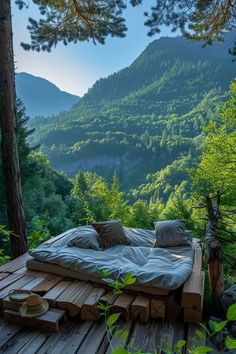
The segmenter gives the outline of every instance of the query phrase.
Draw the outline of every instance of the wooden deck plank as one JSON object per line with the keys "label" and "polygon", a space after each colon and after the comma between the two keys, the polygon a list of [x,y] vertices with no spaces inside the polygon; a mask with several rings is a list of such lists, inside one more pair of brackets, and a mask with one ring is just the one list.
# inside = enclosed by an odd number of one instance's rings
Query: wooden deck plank
{"label": "wooden deck plank", "polygon": [[[185,353],[187,354],[191,351],[189,350],[192,349],[196,347],[197,345],[200,346],[202,345],[203,347],[205,344],[205,340],[202,339],[197,336],[196,335],[196,330],[202,330],[200,326],[198,324],[194,324],[190,323],[189,325],[188,323],[187,334],[187,339],[186,337],[187,342],[186,344]],[[196,337],[197,339],[197,344],[196,341]]]}
{"label": "wooden deck plank", "polygon": [[56,303],[58,308],[66,310],[68,312],[69,316],[74,317],[78,315],[79,314],[84,302],[93,288],[90,284],[83,282],[75,281],[56,299]]}
{"label": "wooden deck plank", "polygon": [[35,354],[42,346],[46,341],[50,335],[46,332],[39,332],[27,342],[17,354]]}
{"label": "wooden deck plank", "polygon": [[81,321],[78,323],[73,323],[73,324],[72,328],[68,332],[66,336],[63,335],[60,341],[54,347],[50,353],[51,354],[72,354],[77,353],[77,352],[94,324],[94,322],[88,321]]}
{"label": "wooden deck plank", "polygon": [[[150,330],[152,322],[152,321],[147,322],[149,323],[141,323],[137,321],[137,322],[134,323],[133,331],[132,332],[129,339],[129,343],[131,346],[131,351],[134,352],[140,349],[144,351],[145,352],[148,346],[149,341],[149,337],[151,334]],[[148,335],[148,340],[147,338]]]}
{"label": "wooden deck plank", "polygon": [[49,302],[50,306],[55,307],[56,305],[56,300],[72,283],[72,281],[70,280],[62,280],[47,292],[43,297],[45,299]]}
{"label": "wooden deck plank", "polygon": [[61,310],[55,309],[50,309],[44,314],[39,317],[31,317],[33,318],[28,317],[22,318],[21,314],[18,312],[11,310],[6,309],[5,311],[4,309],[4,317],[7,322],[14,324],[23,325],[29,327],[36,328],[47,331],[56,332],[59,330],[59,321],[60,321],[64,318],[65,314],[65,312]]}
{"label": "wooden deck plank", "polygon": [[[186,326],[182,325],[184,324],[176,321],[173,321],[172,323],[174,327],[174,335],[173,346],[171,347],[174,347],[178,341],[182,340],[187,337],[186,336],[185,329],[186,331]],[[181,354],[184,353],[185,353],[185,348],[184,346],[180,352]]]}
{"label": "wooden deck plank", "polygon": [[114,303],[113,307],[111,309],[111,313],[120,313],[122,317],[124,317],[129,322],[130,316],[131,305],[135,298],[135,296],[127,293],[123,293],[118,297]]}
{"label": "wooden deck plank", "polygon": [[[51,335],[45,332],[34,329],[27,330],[30,334],[26,336],[27,340],[18,341],[22,334],[17,335],[18,332],[22,333],[27,331],[15,325],[5,324],[0,332],[0,353],[3,346],[7,353],[30,354],[73,354],[77,353],[84,354],[112,354],[112,349],[107,343],[104,322],[100,321],[95,322],[89,321],[70,321],[62,324],[59,332]],[[143,351],[152,353],[162,346],[162,338],[164,338],[173,345],[180,339],[185,339],[185,330],[183,323],[174,322],[158,319],[160,320],[150,320],[145,324],[137,322],[127,322],[122,319],[119,327],[130,332],[126,341],[133,342],[132,349],[142,349]],[[194,330],[198,326],[189,325],[185,325],[185,327],[193,330],[188,332],[188,348],[191,344],[190,336],[194,336]],[[118,338],[113,337],[111,341],[114,349],[120,344]],[[13,351],[8,351],[10,347]],[[5,343],[9,345],[4,347]]]}
{"label": "wooden deck plank", "polygon": [[6,322],[5,323],[5,324],[2,328],[1,326],[0,337],[0,351],[1,351],[3,346],[13,337],[17,334],[16,333],[20,331],[22,327],[20,326],[15,325],[11,325]]}
{"label": "wooden deck plank", "polygon": [[155,350],[160,350],[160,353],[163,346],[163,340],[167,341],[171,347],[173,346],[174,334],[174,330],[173,326],[171,322],[167,320],[156,320],[152,321],[152,326],[150,329],[150,333],[151,331],[152,335],[148,344],[147,351],[150,352],[155,352]]}
{"label": "wooden deck plank", "polygon": [[96,321],[89,332],[80,348],[79,349],[77,353],[80,354],[90,354],[94,353],[95,354],[98,350],[101,344],[106,333],[105,329],[105,325],[104,321]]}
{"label": "wooden deck plank", "polygon": [[27,329],[22,329],[13,337],[2,347],[2,351],[6,354],[10,354],[17,353],[21,350],[28,341],[33,340],[36,336],[38,332],[35,330]]}
{"label": "wooden deck plank", "polygon": [[33,289],[44,281],[44,278],[40,277],[33,277],[33,279],[28,283],[21,288],[22,290],[26,290],[33,291]]}
{"label": "wooden deck plank", "polygon": [[105,289],[101,288],[93,288],[91,292],[89,294],[82,307],[81,311],[80,316],[82,320],[89,320],[93,321],[97,320],[100,316],[100,313],[97,307],[97,305],[100,299],[104,294],[105,293]]}
{"label": "wooden deck plank", "polygon": [[152,319],[161,318],[165,318],[166,312],[166,301],[163,299],[154,298],[152,299],[151,300],[151,317]]}
{"label": "wooden deck plank", "polygon": [[[111,340],[111,345],[108,345],[108,341],[106,339],[107,346],[105,351],[102,351],[102,348],[99,349],[99,353],[97,354],[112,354],[113,350],[114,349],[120,345],[120,339],[119,337],[115,337],[113,336]],[[132,326],[133,325],[132,321],[127,322],[127,321],[121,319],[120,323],[119,324],[119,329],[121,329],[124,331],[128,330],[129,334],[125,342],[122,343],[125,345],[129,342],[130,334],[131,336]]]}
{"label": "wooden deck plank", "polygon": [[16,271],[22,267],[24,267],[28,259],[32,258],[29,254],[28,252],[21,256],[7,263],[0,267],[0,272],[7,272],[12,273]]}
{"label": "wooden deck plank", "polygon": [[144,296],[138,295],[133,302],[131,306],[131,318],[134,319],[139,318],[141,322],[147,322],[150,317],[150,299]]}
{"label": "wooden deck plank", "polygon": [[8,276],[3,278],[0,282],[0,291],[2,290],[22,277],[22,275],[15,274],[11,274]]}
{"label": "wooden deck plank", "polygon": [[68,332],[71,327],[72,329],[73,324],[71,321],[69,322],[67,322],[62,325],[58,333],[54,333],[50,335],[37,352],[37,354],[47,354],[51,353],[59,341],[60,341],[63,334]]}
{"label": "wooden deck plank", "polygon": [[202,251],[199,244],[198,243],[198,239],[194,239],[193,242],[193,247],[195,250],[194,260],[192,272],[188,279],[187,280],[184,284],[182,294],[181,306],[184,308],[201,310],[202,297],[205,295],[201,293],[202,287],[202,276],[201,272],[202,262]]}
{"label": "wooden deck plank", "polygon": [[35,286],[35,287],[31,289],[32,291],[37,293],[41,295],[43,295],[46,293],[62,280],[62,277],[57,276],[53,275],[47,275],[45,279],[39,284]]}
{"label": "wooden deck plank", "polygon": [[7,272],[1,272],[0,275],[0,280],[2,280],[8,276],[9,275],[11,274]]}
{"label": "wooden deck plank", "polygon": [[205,272],[201,272],[201,281],[199,287],[195,288],[194,292],[192,292],[192,301],[195,301],[193,307],[191,308],[184,308],[184,322],[187,322],[198,323],[202,321],[203,302],[204,296],[205,275]]}
{"label": "wooden deck plank", "polygon": [[203,287],[202,281],[203,282],[201,271],[199,274],[193,273],[192,274],[188,279],[184,285],[183,291],[182,294],[182,299],[181,304],[183,308],[194,309],[196,309],[201,310],[201,306],[203,295],[202,291]]}

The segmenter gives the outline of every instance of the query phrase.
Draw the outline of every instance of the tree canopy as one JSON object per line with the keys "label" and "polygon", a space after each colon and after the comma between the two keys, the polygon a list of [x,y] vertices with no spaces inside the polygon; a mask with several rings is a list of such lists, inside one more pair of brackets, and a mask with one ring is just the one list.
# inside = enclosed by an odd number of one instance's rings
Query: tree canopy
{"label": "tree canopy", "polygon": [[[103,44],[108,35],[120,37],[124,37],[127,29],[123,12],[127,5],[127,1],[123,0],[85,0],[81,1],[75,0],[32,0],[34,4],[38,5],[42,17],[38,20],[29,17],[29,22],[28,29],[31,35],[31,44],[21,43],[25,50],[26,49],[49,51],[61,41],[66,45],[71,42],[90,40]],[[148,35],[151,36],[161,31],[161,25],[171,26],[172,31],[179,29],[188,38],[195,40],[202,40],[209,44],[215,40],[220,38],[223,30],[231,30],[235,28],[236,22],[236,0],[183,0],[155,0],[149,10],[143,14],[146,17],[145,24],[149,29]],[[133,6],[137,6],[145,2],[142,0],[130,0],[129,3]],[[24,0],[16,0],[16,4],[21,8],[27,5]]]}

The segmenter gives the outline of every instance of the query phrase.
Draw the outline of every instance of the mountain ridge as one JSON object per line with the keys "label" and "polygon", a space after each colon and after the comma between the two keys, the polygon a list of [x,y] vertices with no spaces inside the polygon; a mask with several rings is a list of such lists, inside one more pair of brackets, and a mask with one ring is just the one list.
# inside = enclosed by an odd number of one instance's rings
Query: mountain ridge
{"label": "mountain ridge", "polygon": [[60,90],[56,85],[45,79],[25,72],[16,73],[16,89],[18,97],[22,100],[26,108],[27,114],[32,117],[41,115],[42,116],[47,116],[60,113],[61,111],[65,111],[71,108],[72,106],[79,98],[78,96],[71,94],[65,91]]}
{"label": "mountain ridge", "polygon": [[37,128],[32,142],[41,145],[41,150],[46,153],[54,167],[58,170],[64,170],[71,178],[81,169],[92,171],[110,179],[115,170],[120,178],[123,187],[126,191],[146,183],[146,175],[155,173],[172,164],[176,159],[190,155],[193,162],[196,155],[203,126],[216,117],[219,103],[226,99],[230,83],[235,76],[235,65],[224,47],[217,45],[216,47],[202,48],[200,44],[194,44],[180,37],[157,40],[151,43],[130,66],[96,82],[92,88],[74,105],[71,110],[51,118],[31,120],[31,128]]}

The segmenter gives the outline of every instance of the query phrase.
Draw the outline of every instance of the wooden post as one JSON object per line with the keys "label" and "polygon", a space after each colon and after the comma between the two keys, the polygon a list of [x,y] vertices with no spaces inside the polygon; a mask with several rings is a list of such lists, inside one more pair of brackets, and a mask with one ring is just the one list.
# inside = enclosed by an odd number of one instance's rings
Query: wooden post
{"label": "wooden post", "polygon": [[217,204],[214,204],[211,198],[207,194],[205,197],[206,201],[206,205],[208,216],[208,220],[206,226],[205,236],[206,250],[206,254],[208,265],[208,270],[209,280],[211,292],[213,298],[218,301],[224,290],[224,285],[223,262],[223,250],[220,241],[216,238],[216,234],[219,221],[221,217],[220,206],[220,198],[221,194],[218,190],[217,195]]}

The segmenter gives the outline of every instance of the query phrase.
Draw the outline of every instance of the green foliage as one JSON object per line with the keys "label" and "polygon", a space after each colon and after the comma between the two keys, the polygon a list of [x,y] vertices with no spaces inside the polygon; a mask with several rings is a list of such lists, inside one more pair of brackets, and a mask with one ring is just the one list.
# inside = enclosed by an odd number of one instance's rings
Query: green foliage
{"label": "green foliage", "polygon": [[225,190],[226,192],[224,196],[228,204],[234,205],[236,198],[236,172],[235,168],[236,154],[235,148],[236,142],[236,81],[233,81],[230,87],[231,91],[231,96],[221,107],[219,114],[219,121],[211,121],[205,129],[207,135],[203,145],[203,151],[198,168],[194,173],[193,183],[201,187],[201,191],[208,193],[216,192],[218,190]]}
{"label": "green foliage", "polygon": [[28,244],[30,249],[35,248],[41,244],[43,242],[50,238],[51,236],[48,226],[50,222],[50,216],[48,212],[46,211],[43,219],[41,219],[37,216],[36,216],[31,220],[29,233],[28,236]]}
{"label": "green foliage", "polygon": [[[230,81],[235,77],[235,66],[228,65],[221,48],[209,48],[205,51],[200,46],[179,38],[167,38],[152,42],[130,66],[104,79],[99,79],[84,97],[68,112],[64,112],[56,116],[45,118],[38,117],[30,121],[30,127],[35,128],[32,140],[35,144],[41,144],[41,149],[48,157],[56,169],[65,171],[71,176],[77,175],[79,166],[84,170],[88,170],[102,176],[110,183],[115,171],[120,181],[122,190],[126,192],[132,189],[130,198],[150,200],[154,193],[165,203],[175,187],[185,180],[189,181],[187,168],[192,166],[197,156],[201,141],[203,125],[215,119],[219,103],[225,100]],[[205,80],[204,77],[211,77],[211,80]]]}
{"label": "green foliage", "polygon": [[[132,354],[143,353],[142,348],[140,348],[134,352],[132,350],[132,343],[128,343],[129,332],[119,328],[119,323],[120,313],[116,313],[109,315],[109,311],[113,306],[107,303],[99,303],[98,306],[100,313],[105,319],[108,340],[113,354]],[[188,354],[204,354],[212,352],[215,352],[215,349],[208,345],[202,345],[203,341],[207,343],[211,338],[222,330],[233,321],[236,321],[236,304],[232,304],[228,309],[226,317],[227,319],[218,323],[212,320],[209,320],[208,327],[200,322],[201,330],[197,329],[196,328],[194,338],[191,338],[192,346],[188,350]],[[122,278],[114,279],[111,276],[110,272],[103,269],[99,272],[106,278],[103,279],[112,289],[115,295],[118,289],[118,294],[122,293],[127,285],[133,284],[136,280],[131,273]],[[161,347],[156,349],[155,354],[165,353],[166,354],[181,354],[183,349],[186,345],[186,341],[182,339],[177,342],[173,348],[163,337]],[[221,351],[227,350],[236,349],[236,340],[227,336],[224,349]],[[117,348],[113,348],[111,340],[113,336],[119,339]],[[122,284],[122,286],[118,285],[117,289],[117,284]]]}
{"label": "green foliage", "polygon": [[1,225],[0,223],[0,243],[1,247],[0,252],[0,266],[10,261],[10,257],[6,255],[5,256],[4,249],[5,248],[7,243],[9,243],[9,240],[12,235],[12,232],[7,229],[5,225]]}
{"label": "green foliage", "polygon": [[[233,81],[230,87],[231,96],[225,103],[221,105],[219,113],[219,119],[215,121],[211,121],[205,129],[205,138],[203,141],[202,153],[200,156],[198,164],[191,170],[192,178],[192,192],[196,204],[200,204],[201,199],[203,194],[208,194],[214,199],[219,191],[223,192],[221,199],[221,214],[222,218],[218,228],[217,236],[223,244],[227,262],[226,267],[227,273],[230,268],[234,267],[236,260],[235,244],[236,236],[235,220],[236,197],[236,152],[235,148],[236,144],[236,81]],[[201,213],[196,213],[196,217],[201,218]]]}

